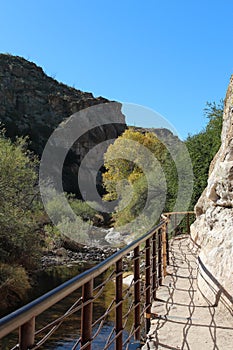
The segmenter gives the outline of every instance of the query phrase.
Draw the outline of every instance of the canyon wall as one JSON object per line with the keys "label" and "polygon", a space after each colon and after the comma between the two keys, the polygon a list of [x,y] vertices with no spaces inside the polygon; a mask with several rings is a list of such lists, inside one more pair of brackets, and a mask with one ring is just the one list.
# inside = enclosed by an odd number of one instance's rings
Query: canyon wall
{"label": "canyon wall", "polygon": [[223,118],[223,125],[221,139],[221,147],[211,163],[209,173],[208,183],[195,208],[196,216],[196,220],[191,227],[191,234],[193,239],[200,247],[198,284],[200,299],[204,299],[212,305],[218,306],[222,309],[227,308],[232,314],[233,288],[233,77],[232,75],[225,99]]}
{"label": "canyon wall", "polygon": [[[31,150],[35,152],[40,157],[44,149],[46,143],[51,134],[58,126],[62,122],[75,113],[88,107],[103,104],[108,104],[110,101],[102,97],[95,98],[92,93],[84,92],[67,86],[46,75],[42,69],[35,64],[20,57],[4,54],[0,54],[0,121],[6,129],[6,135],[14,140],[16,136],[29,136]],[[77,174],[79,166],[83,158],[88,153],[89,149],[106,140],[113,139],[122,134],[126,127],[125,122],[125,118],[121,111],[121,103],[111,103],[111,109],[106,106],[103,110],[106,114],[110,113],[113,121],[115,115],[118,122],[103,126],[101,122],[99,126],[87,132],[78,139],[72,147],[66,159],[63,170],[64,190],[68,192],[77,192]],[[107,114],[105,120],[109,119]]]}

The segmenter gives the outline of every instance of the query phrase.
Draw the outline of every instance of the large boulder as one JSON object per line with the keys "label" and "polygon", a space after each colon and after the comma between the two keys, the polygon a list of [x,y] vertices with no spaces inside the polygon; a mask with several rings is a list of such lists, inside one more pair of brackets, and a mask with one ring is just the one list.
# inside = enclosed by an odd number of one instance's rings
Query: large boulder
{"label": "large boulder", "polygon": [[198,288],[200,293],[200,299],[203,298],[212,305],[217,305],[222,309],[226,308],[232,312],[233,290],[233,77],[232,75],[225,100],[223,119],[223,126],[221,138],[221,146],[210,166],[208,184],[195,207],[196,216],[196,220],[191,227],[191,235],[194,241],[200,246],[199,263]]}

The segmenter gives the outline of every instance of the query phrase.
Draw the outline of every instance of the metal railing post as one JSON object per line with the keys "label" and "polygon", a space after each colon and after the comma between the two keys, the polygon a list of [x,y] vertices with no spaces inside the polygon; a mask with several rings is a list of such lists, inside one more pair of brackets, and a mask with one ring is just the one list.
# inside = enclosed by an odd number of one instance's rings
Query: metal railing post
{"label": "metal railing post", "polygon": [[116,337],[115,350],[122,350],[123,346],[123,333],[122,335],[123,327],[123,304],[122,306],[123,298],[123,277],[122,275],[123,271],[123,267],[122,258],[116,262],[116,302],[115,317]]}
{"label": "metal railing post", "polygon": [[174,226],[175,230],[174,231],[176,237],[178,233],[177,220],[177,213],[175,213],[174,216]]}
{"label": "metal railing post", "polygon": [[157,281],[157,264],[156,257],[157,259],[156,244],[156,236],[158,232],[157,230],[153,235],[152,240],[152,296],[155,301],[156,299]]}
{"label": "metal railing post", "polygon": [[145,283],[146,297],[145,304],[146,328],[146,333],[148,333],[150,329],[151,308],[151,254],[150,239],[147,239],[146,242],[146,248],[145,256],[146,254],[145,271]]}
{"label": "metal railing post", "polygon": [[134,332],[135,330],[134,336],[135,340],[141,341],[140,340],[141,336],[140,332],[141,322],[140,316],[141,310],[140,304],[141,300],[140,279],[140,249],[138,245],[134,250],[134,304],[135,308],[134,309]]}
{"label": "metal railing post", "polygon": [[166,224],[166,250],[167,258],[166,256],[167,264],[168,266],[170,263],[169,248],[169,234],[168,221]]}
{"label": "metal railing post", "polygon": [[91,350],[92,332],[92,327],[93,307],[93,279],[91,279],[91,280],[84,284],[82,288],[82,296],[83,304],[82,308],[81,327],[81,346],[85,345],[85,344],[89,343],[85,348],[85,350]]}
{"label": "metal railing post", "polygon": [[19,349],[22,350],[26,350],[33,346],[33,345],[35,341],[35,317],[33,317],[33,318],[19,328]]}
{"label": "metal railing post", "polygon": [[190,216],[189,215],[191,214],[187,213],[187,232],[190,236]]}
{"label": "metal railing post", "polygon": [[167,274],[166,267],[167,269],[167,231],[166,233],[167,229],[167,225],[165,223],[164,226],[162,228],[162,257],[163,273],[164,278]]}
{"label": "metal railing post", "polygon": [[162,229],[160,228],[158,232],[158,284],[161,285],[162,285]]}

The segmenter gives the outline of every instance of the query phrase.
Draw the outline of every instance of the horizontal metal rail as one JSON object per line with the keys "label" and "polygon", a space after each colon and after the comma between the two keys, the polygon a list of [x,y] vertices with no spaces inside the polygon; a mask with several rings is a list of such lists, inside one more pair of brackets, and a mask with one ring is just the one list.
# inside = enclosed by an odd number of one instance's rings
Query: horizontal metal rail
{"label": "horizontal metal rail", "polygon": [[[181,214],[187,216],[187,223],[189,223],[188,217],[193,212],[184,212],[180,213],[166,213],[159,224],[141,237],[92,268],[78,275],[47,293],[12,313],[4,317],[0,321],[0,339],[19,328],[19,344],[12,349],[25,350],[29,348],[35,349],[39,348],[60,325],[68,317],[75,312],[82,311],[81,318],[81,326],[80,337],[77,341],[73,349],[85,349],[90,350],[92,345],[93,339],[98,335],[105,320],[110,313],[115,312],[115,326],[104,348],[107,349],[114,341],[116,350],[123,350],[123,343],[127,347],[123,340],[123,333],[129,317],[129,313],[133,312],[133,324],[127,340],[129,345],[132,337],[137,341],[140,341],[143,328],[142,315],[144,314],[146,319],[145,326],[146,332],[150,324],[150,309],[152,300],[156,295],[156,290],[162,282],[162,278],[166,275],[166,265],[169,264],[168,239],[168,224],[171,218]],[[35,333],[35,325],[36,317],[72,293],[82,287],[82,295],[66,313],[40,330]],[[93,306],[95,302],[110,281],[113,281],[115,285],[115,299],[113,299],[104,314],[97,320],[93,321]],[[123,290],[123,273],[125,269],[124,265],[129,254],[132,255],[131,261],[127,260],[127,264],[132,266],[133,279],[129,287]],[[115,269],[106,280],[94,289],[95,279],[110,269]],[[49,333],[41,340],[36,343],[34,337],[51,326]],[[123,314],[123,306],[125,302],[129,300],[129,295],[133,295],[129,311]],[[93,337],[93,325],[99,324],[99,328]],[[189,232],[189,226],[186,231]],[[131,293],[132,287],[134,291]],[[139,264],[144,264],[143,267]]]}

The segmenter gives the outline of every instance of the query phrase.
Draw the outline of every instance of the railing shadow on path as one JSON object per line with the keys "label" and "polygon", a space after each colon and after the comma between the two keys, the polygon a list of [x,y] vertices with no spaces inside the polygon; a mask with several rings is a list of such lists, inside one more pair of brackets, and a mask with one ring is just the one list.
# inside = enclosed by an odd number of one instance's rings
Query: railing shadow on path
{"label": "railing shadow on path", "polygon": [[[189,236],[178,236],[170,241],[170,257],[171,263],[169,269],[169,274],[162,285],[152,309],[154,316],[146,344],[143,349],[184,349],[190,350],[194,349],[217,350],[223,350],[232,348],[223,346],[225,337],[232,336],[228,341],[228,346],[233,338],[233,323],[220,323],[219,316],[216,312],[216,305],[210,305],[207,299],[205,305],[197,303],[197,275],[199,270],[200,258],[198,258],[199,247],[196,246]],[[203,265],[201,267],[216,286],[216,296],[219,290],[227,296],[229,302],[232,302],[232,298],[222,287]],[[163,305],[163,310],[161,307],[161,302]],[[160,295],[165,296],[160,298]]]}

